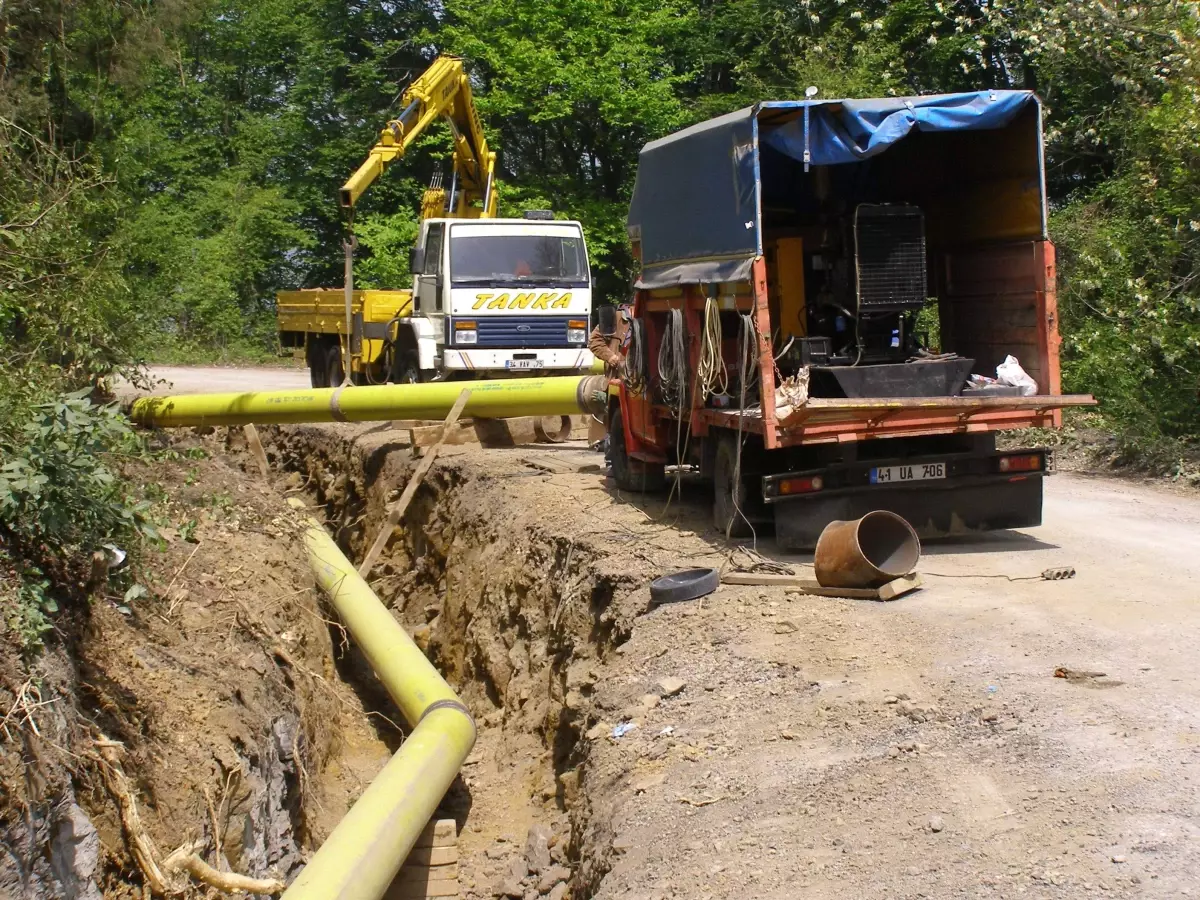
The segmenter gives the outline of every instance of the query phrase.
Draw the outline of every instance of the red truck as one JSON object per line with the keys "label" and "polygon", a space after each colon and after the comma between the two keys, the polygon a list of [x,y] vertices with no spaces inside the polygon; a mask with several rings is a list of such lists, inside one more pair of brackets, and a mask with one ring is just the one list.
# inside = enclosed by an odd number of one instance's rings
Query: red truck
{"label": "red truck", "polygon": [[[713,482],[715,526],[737,536],[771,523],[782,547],[810,549],[826,523],[883,508],[899,513],[925,537],[1040,525],[1043,481],[1053,459],[1045,449],[997,450],[997,431],[1059,425],[1062,407],[1093,405],[1092,396],[1060,394],[1054,245],[1048,240],[1041,107],[1035,94],[1019,91],[986,92],[868,100],[764,102],[649,143],[642,150],[627,224],[639,269],[622,375],[611,384],[608,424],[614,479],[621,490],[663,489],[668,465]],[[1024,385],[988,380],[1011,354],[1028,375]]]}

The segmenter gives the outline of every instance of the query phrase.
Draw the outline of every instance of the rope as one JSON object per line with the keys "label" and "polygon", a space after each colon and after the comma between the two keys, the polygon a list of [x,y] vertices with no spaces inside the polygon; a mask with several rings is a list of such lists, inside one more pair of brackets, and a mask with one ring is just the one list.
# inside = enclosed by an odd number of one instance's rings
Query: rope
{"label": "rope", "polygon": [[689,373],[686,336],[682,309],[670,309],[666,325],[660,345],[658,359],[658,374],[664,400],[671,405],[683,405]]}
{"label": "rope", "polygon": [[703,333],[700,358],[697,370],[698,385],[705,400],[714,393],[723,394],[728,393],[728,373],[722,357],[722,348],[723,336],[719,308],[714,298],[708,297],[705,304]]}
{"label": "rope", "polygon": [[639,319],[634,318],[629,321],[630,338],[623,375],[626,386],[634,393],[640,393],[644,387],[647,373],[647,356],[645,348],[645,335],[643,322]]}

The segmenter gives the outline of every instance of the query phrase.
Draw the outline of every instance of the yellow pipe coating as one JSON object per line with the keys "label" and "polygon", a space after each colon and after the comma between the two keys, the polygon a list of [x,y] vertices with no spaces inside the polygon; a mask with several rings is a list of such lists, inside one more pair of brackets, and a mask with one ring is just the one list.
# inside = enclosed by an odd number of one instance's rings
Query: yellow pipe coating
{"label": "yellow pipe coating", "polygon": [[570,376],[375,386],[349,386],[344,388],[210,394],[143,398],[134,402],[130,416],[139,423],[161,427],[249,424],[277,424],[330,421],[355,422],[400,419],[442,419],[465,387],[472,392],[462,413],[463,417],[490,418],[571,414],[596,411],[592,394],[606,391],[607,383],[602,375]]}
{"label": "yellow pipe coating", "polygon": [[[383,896],[473,746],[476,734],[475,723],[466,707],[380,601],[318,522],[309,518],[304,540],[316,578],[411,727],[413,731],[283,895],[286,900],[378,900]],[[289,503],[298,508],[303,507],[295,498]]]}

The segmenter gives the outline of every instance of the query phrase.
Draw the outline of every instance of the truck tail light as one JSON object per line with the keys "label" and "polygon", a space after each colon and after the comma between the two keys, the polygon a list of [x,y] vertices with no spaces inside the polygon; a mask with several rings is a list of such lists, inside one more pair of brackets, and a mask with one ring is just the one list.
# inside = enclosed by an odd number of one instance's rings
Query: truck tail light
{"label": "truck tail light", "polygon": [[784,496],[808,493],[819,491],[824,487],[823,480],[820,476],[808,476],[783,479],[778,482],[778,490],[780,495]]}
{"label": "truck tail light", "polygon": [[1006,456],[999,458],[999,471],[1003,473],[1040,471],[1043,467],[1041,454],[1019,454],[1021,455]]}

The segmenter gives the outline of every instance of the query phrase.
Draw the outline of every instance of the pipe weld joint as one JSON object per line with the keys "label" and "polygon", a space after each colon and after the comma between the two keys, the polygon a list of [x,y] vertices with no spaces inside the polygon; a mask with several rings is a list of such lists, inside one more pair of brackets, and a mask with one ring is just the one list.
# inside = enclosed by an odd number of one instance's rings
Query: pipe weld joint
{"label": "pipe weld joint", "polygon": [[345,423],[349,421],[341,409],[339,401],[339,397],[346,385],[342,385],[335,390],[330,398],[330,409],[331,417],[338,422]]}
{"label": "pipe weld joint", "polygon": [[448,709],[457,711],[463,714],[471,725],[473,733],[477,733],[477,727],[472,715],[467,707],[457,700],[444,699],[433,702],[423,710],[416,724],[420,724],[428,714],[439,709]]}

